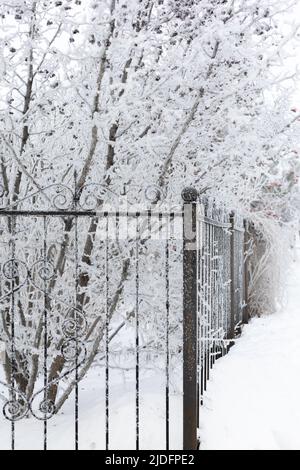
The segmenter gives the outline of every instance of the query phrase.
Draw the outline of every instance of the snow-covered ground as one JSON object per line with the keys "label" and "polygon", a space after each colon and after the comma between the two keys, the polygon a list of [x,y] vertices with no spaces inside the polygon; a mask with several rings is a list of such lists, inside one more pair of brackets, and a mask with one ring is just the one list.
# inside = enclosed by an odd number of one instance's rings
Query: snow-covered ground
{"label": "snow-covered ground", "polygon": [[[136,413],[135,372],[134,368],[129,371],[123,371],[119,369],[112,369],[110,373],[110,385],[109,448],[113,450],[136,450]],[[140,383],[140,449],[165,449],[165,376],[163,371],[156,367],[148,369],[141,368]],[[105,390],[104,369],[95,367],[79,385],[79,450],[105,450]],[[48,450],[73,450],[75,444],[74,393],[65,404],[62,413],[48,420]],[[182,449],[182,397],[178,387],[182,381],[180,368],[174,367],[174,374],[170,378],[170,448],[175,449]],[[19,450],[43,450],[43,422],[31,417],[15,422],[15,447]],[[0,450],[10,449],[11,443],[11,423],[5,419],[1,411],[0,418]]]}
{"label": "snow-covered ground", "polygon": [[242,336],[227,356],[217,361],[212,373],[201,414],[201,449],[209,450],[300,450],[300,282],[300,260],[294,263],[292,271],[287,281],[286,302],[275,314],[267,317],[254,319],[244,328]]}

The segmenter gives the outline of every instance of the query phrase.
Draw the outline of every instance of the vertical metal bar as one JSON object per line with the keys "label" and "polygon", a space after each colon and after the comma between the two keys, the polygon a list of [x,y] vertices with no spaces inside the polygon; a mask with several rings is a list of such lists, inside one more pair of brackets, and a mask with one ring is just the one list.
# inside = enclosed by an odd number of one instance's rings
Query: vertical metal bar
{"label": "vertical metal bar", "polygon": [[230,286],[231,308],[230,318],[229,339],[234,339],[235,329],[236,305],[236,296],[235,273],[235,254],[236,256],[235,249],[235,217],[234,213],[231,213],[230,216],[231,231],[230,244],[230,277],[231,281]]}
{"label": "vertical metal bar", "polygon": [[222,266],[223,261],[222,256],[223,258],[223,249],[222,242],[223,244],[222,233],[222,228],[218,228],[218,244],[217,257],[218,255],[217,264],[217,271],[216,278],[217,276],[218,296],[218,318],[219,338],[220,342],[218,348],[218,358],[222,357],[223,353],[223,348],[222,344],[223,336],[223,304],[222,306],[223,298],[223,288],[222,288],[224,280],[223,275],[223,264]]}
{"label": "vertical metal bar", "polygon": [[207,352],[208,356],[207,365],[207,381],[209,380],[210,372],[210,361],[211,357],[210,352],[211,325],[211,276],[210,272],[211,264],[211,226],[209,222],[207,225],[208,246],[207,255],[207,288],[208,298],[207,305],[208,303],[207,318],[207,348],[208,346]]}
{"label": "vertical metal bar", "polygon": [[201,297],[201,262],[200,258],[201,254],[200,246],[201,236],[201,222],[197,220],[196,223],[196,245],[197,267],[197,280],[198,278],[197,287],[197,428],[199,428],[200,415],[199,415],[201,399],[201,387],[202,383],[201,376],[201,357],[202,359],[201,350],[201,334],[200,327],[201,329],[200,320],[200,313],[201,305],[200,307]]}
{"label": "vertical metal bar", "polygon": [[218,277],[219,299],[219,313],[220,317],[219,321],[220,327],[220,357],[222,357],[224,348],[223,349],[224,329],[224,323],[225,295],[224,282],[225,284],[224,261],[224,247],[223,228],[220,228],[219,233],[219,249],[218,254],[219,258],[218,273]]}
{"label": "vertical metal bar", "polygon": [[208,230],[209,224],[206,222],[204,222],[205,237],[204,238],[204,305],[205,305],[203,318],[204,320],[204,391],[206,391],[208,374],[209,356],[208,352],[209,344],[208,340],[209,334],[209,304],[208,300],[209,298],[208,285],[209,277],[208,273],[209,251],[209,245]]}
{"label": "vertical metal bar", "polygon": [[[198,312],[199,332],[199,338],[198,338],[200,354],[200,405],[204,404],[203,403],[204,383],[204,374],[205,342],[203,341],[204,331],[204,313],[205,309],[204,294],[204,269],[205,265],[204,260],[204,253],[203,249],[205,241],[204,242],[205,227],[204,222],[200,221],[199,223],[200,227],[199,240],[198,248],[199,264],[199,280],[198,284],[199,288],[199,308]],[[198,426],[200,421],[199,410],[198,412]]]}
{"label": "vertical metal bar", "polygon": [[79,440],[79,400],[78,377],[78,334],[78,328],[77,321],[78,323],[77,307],[78,285],[78,219],[76,215],[75,220],[75,337],[76,345],[75,368],[75,383],[76,381],[75,388],[75,450],[78,450]]}
{"label": "vertical metal bar", "polygon": [[[203,389],[203,299],[203,269],[204,265],[203,260],[203,223],[200,218],[196,222],[197,231],[196,235],[197,239],[196,241],[197,259],[197,428],[201,427],[200,426],[200,406],[202,405]],[[203,209],[202,206],[199,206],[199,211],[201,207],[201,214]]]}
{"label": "vertical metal bar", "polygon": [[[222,328],[223,338],[225,341],[227,337],[227,323],[228,301],[228,290],[227,267],[227,242],[226,244],[227,238],[227,234],[226,229],[223,228],[221,231],[222,249],[221,259],[222,261],[221,287],[221,293],[222,299],[221,304],[222,318],[221,317],[222,324]],[[226,341],[222,342],[222,356],[226,355]]]}
{"label": "vertical metal bar", "polygon": [[[200,247],[197,249],[200,249],[200,277],[199,281],[200,291],[200,310],[198,314],[200,327],[199,332],[200,336],[199,337],[201,356],[201,386],[200,391],[201,395],[201,399],[200,403],[203,404],[203,396],[206,386],[206,225],[205,221],[200,221],[201,232],[200,233]],[[201,419],[198,417],[198,421]],[[205,210],[205,206],[203,209]]]}
{"label": "vertical metal bar", "polygon": [[44,450],[47,450],[47,413],[48,391],[48,372],[47,367],[48,345],[48,320],[47,301],[48,303],[47,294],[47,287],[46,282],[47,274],[47,219],[45,215],[43,218],[43,233],[44,237],[43,244],[44,283],[44,326],[44,362],[43,366],[44,380],[44,402],[45,406],[44,427]]}
{"label": "vertical metal bar", "polygon": [[224,336],[223,331],[223,316],[224,312],[223,299],[224,301],[223,294],[223,285],[224,281],[223,270],[223,258],[224,254],[223,249],[223,239],[222,237],[223,233],[223,229],[219,227],[218,234],[218,249],[217,253],[218,257],[217,266],[217,274],[218,294],[218,298],[219,332],[220,330],[219,337],[220,340],[219,345],[219,353],[218,357],[222,357],[223,345],[222,341]]}
{"label": "vertical metal bar", "polygon": [[206,386],[209,379],[210,359],[210,225],[208,222],[206,226],[207,235],[206,254],[206,262],[207,260],[206,267],[206,301],[207,305],[206,320],[207,325],[206,328],[206,344],[207,348],[206,369]]}
{"label": "vertical metal bar", "polygon": [[248,293],[249,286],[249,282],[248,261],[249,239],[248,224],[247,220],[244,220],[244,243],[243,252],[244,260],[243,258],[244,268],[244,305],[245,303],[243,314],[243,323],[247,324],[249,321],[249,309],[248,305],[249,299],[249,291]]}
{"label": "vertical metal bar", "polygon": [[106,232],[105,255],[105,434],[106,450],[109,450],[109,388],[109,272],[108,268],[109,256],[109,240],[108,236],[109,224],[109,217],[107,214],[106,221]]}
{"label": "vertical metal bar", "polygon": [[217,233],[217,246],[216,275],[217,290],[218,316],[218,339],[217,358],[220,358],[222,355],[222,340],[223,336],[222,329],[223,326],[222,321],[222,284],[223,280],[222,273],[222,254],[223,256],[222,247],[222,240],[221,236],[222,234],[222,230],[219,226]]}
{"label": "vertical metal bar", "polygon": [[214,254],[214,226],[212,223],[210,226],[210,369],[212,369],[213,365],[213,356],[214,334],[214,285],[213,272],[214,262],[213,258]]}
{"label": "vertical metal bar", "polygon": [[244,232],[240,231],[239,234],[239,258],[238,256],[239,262],[239,311],[240,309],[239,315],[239,320],[241,325],[243,323],[244,307]]}
{"label": "vertical metal bar", "polygon": [[216,280],[215,276],[216,268],[216,262],[215,258],[216,254],[216,231],[217,229],[213,224],[212,229],[212,327],[213,325],[212,332],[212,366],[214,365],[215,361],[216,346],[217,324],[217,306],[216,285]]}
{"label": "vertical metal bar", "polygon": [[219,296],[218,275],[217,277],[219,258],[218,259],[219,237],[219,228],[217,225],[214,230],[214,287],[215,309],[215,328],[214,351],[214,356],[213,360],[215,364],[215,362],[219,356],[219,338],[220,326],[219,322],[220,318],[219,311]]}
{"label": "vertical metal bar", "polygon": [[136,337],[136,398],[136,450],[139,450],[140,444],[139,428],[140,426],[140,397],[139,368],[140,357],[139,344],[139,242],[140,234],[139,219],[139,215],[137,212],[136,217],[136,241],[135,264],[136,271],[135,274],[135,290],[136,298],[135,315]]}
{"label": "vertical metal bar", "polygon": [[183,450],[192,450],[197,448],[197,343],[197,240],[196,230],[197,218],[197,191],[192,188],[186,188],[182,193],[182,197],[184,201],[183,214]]}
{"label": "vertical metal bar", "polygon": [[203,355],[202,360],[202,370],[203,368],[202,377],[203,382],[202,387],[202,396],[204,392],[206,385],[206,310],[207,312],[206,303],[206,255],[206,223],[204,220],[202,223],[202,265],[202,282],[201,280],[202,288],[202,308],[200,321],[202,325],[201,331],[202,337],[201,336],[202,346]]}
{"label": "vertical metal bar", "polygon": [[166,230],[165,259],[165,264],[166,286],[166,367],[166,398],[166,446],[166,450],[169,450],[170,439],[169,426],[169,419],[170,415],[169,410],[169,396],[170,374],[170,358],[169,337],[170,315],[170,290],[169,267],[169,260],[170,256],[169,249],[169,232],[170,234],[169,226],[170,222],[168,216],[166,219]]}
{"label": "vertical metal bar", "polygon": [[217,228],[216,233],[216,270],[215,274],[216,286],[217,310],[217,332],[218,330],[217,336],[216,359],[220,357],[221,333],[222,329],[221,322],[221,298],[220,293],[221,295],[220,286],[220,228]]}
{"label": "vertical metal bar", "polygon": [[[225,235],[225,255],[226,259],[225,263],[226,271],[226,283],[227,281],[226,298],[226,339],[229,339],[230,335],[231,315],[231,230],[228,230]],[[230,215],[228,215],[227,221],[230,222]],[[226,347],[226,353],[228,348]]]}
{"label": "vertical metal bar", "polygon": [[242,309],[241,296],[241,273],[242,275],[241,268],[242,268],[241,263],[241,253],[243,250],[243,246],[241,246],[241,233],[239,229],[236,233],[236,244],[235,248],[236,252],[235,251],[236,257],[235,273],[236,277],[236,315],[235,326],[239,325],[241,320]]}
{"label": "vertical metal bar", "polygon": [[[79,279],[79,272],[78,239],[78,218],[76,214],[74,221],[74,246],[75,254],[74,252],[75,264],[75,288],[74,297],[75,309],[74,313],[75,329],[75,345],[76,349],[75,362],[75,407],[74,411],[75,417],[75,427],[74,431],[75,437],[75,450],[78,450],[79,446],[79,397],[78,374],[79,355],[78,340],[78,320],[79,322],[78,313],[78,301]],[[75,170],[74,175],[74,207],[76,212],[79,196],[77,192],[77,174]]]}
{"label": "vertical metal bar", "polygon": [[208,315],[208,364],[207,379],[208,381],[210,376],[211,362],[211,346],[212,324],[212,278],[211,274],[212,268],[212,250],[211,235],[212,227],[210,223],[208,225],[208,245],[209,247],[208,254],[208,300],[209,298],[208,304],[209,302]]}
{"label": "vertical metal bar", "polygon": [[[15,384],[16,362],[15,352],[15,293],[15,275],[16,277],[15,268],[16,270],[15,261],[15,238],[16,224],[16,220],[15,216],[11,216],[10,221],[10,228],[11,238],[10,240],[12,257],[11,264],[11,312],[10,316],[11,338],[11,375],[10,379],[11,383],[11,399],[13,403],[16,399]],[[12,418],[11,425],[11,450],[15,450],[15,422]]]}
{"label": "vertical metal bar", "polygon": [[[211,227],[211,237],[210,260],[210,277],[211,307],[211,321],[210,344],[210,369],[212,369],[214,361],[213,362],[214,356],[213,357],[214,348],[214,333],[215,335],[214,326],[214,311],[215,307],[214,290],[214,226],[212,222]],[[213,213],[212,218],[215,217]]]}

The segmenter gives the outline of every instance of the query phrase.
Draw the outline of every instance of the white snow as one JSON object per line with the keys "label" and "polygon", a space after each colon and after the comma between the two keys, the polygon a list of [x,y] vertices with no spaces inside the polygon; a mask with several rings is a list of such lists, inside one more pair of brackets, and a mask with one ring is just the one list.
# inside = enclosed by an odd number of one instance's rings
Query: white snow
{"label": "white snow", "polygon": [[[110,384],[109,449],[116,450],[136,450],[136,427],[135,388],[134,371],[125,373],[119,370],[112,370],[110,374]],[[105,389],[104,370],[96,368],[91,370],[85,379],[79,385],[79,450],[105,450]],[[140,383],[140,449],[165,449],[165,380],[163,371],[158,370],[141,370]],[[74,449],[75,442],[74,393],[66,403],[61,413],[48,420],[48,450],[70,450]],[[23,419],[15,423],[15,447],[19,450],[43,450],[43,422],[31,417],[27,419]],[[176,367],[176,373],[179,378],[171,377],[170,408],[170,447],[174,449],[182,449],[182,401],[181,394],[173,390],[173,385],[178,379],[181,383],[180,372]],[[9,450],[11,443],[11,423],[0,413],[0,450]]]}
{"label": "white snow", "polygon": [[217,361],[213,370],[206,394],[200,420],[201,449],[206,450],[300,450],[300,406],[299,402],[300,392],[300,260],[294,263],[293,269],[287,281],[287,302],[273,315],[254,319],[243,329],[243,334],[227,356]]}

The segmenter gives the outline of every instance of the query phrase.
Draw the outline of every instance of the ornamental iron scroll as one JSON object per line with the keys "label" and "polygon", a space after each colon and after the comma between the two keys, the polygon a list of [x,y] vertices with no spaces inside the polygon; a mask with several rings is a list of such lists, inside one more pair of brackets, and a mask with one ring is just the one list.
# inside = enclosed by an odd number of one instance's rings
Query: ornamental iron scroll
{"label": "ornamental iron scroll", "polygon": [[[143,204],[157,204],[166,200],[166,191],[158,185],[153,184],[143,187],[136,185],[126,185],[123,191],[118,192],[112,189],[106,184],[91,181],[79,187],[76,183],[76,175],[74,184],[69,186],[63,183],[53,183],[29,194],[22,196],[18,199],[0,206],[0,213],[10,210],[25,210],[33,212],[37,210],[54,211],[70,211],[70,213],[75,210],[80,211],[100,211],[105,203],[116,207],[126,199],[128,205]],[[0,184],[0,199],[4,197],[5,191]]]}
{"label": "ornamental iron scroll", "polygon": [[[0,298],[0,302],[13,295],[29,283],[38,291],[47,298],[50,303],[54,299],[56,303],[63,304],[67,309],[67,313],[61,323],[62,342],[61,343],[60,352],[66,364],[65,370],[55,378],[47,382],[47,384],[39,388],[29,400],[25,394],[16,388],[13,384],[4,382],[0,379],[0,385],[8,390],[9,398],[5,398],[1,393],[0,396],[4,402],[2,409],[3,414],[6,419],[13,422],[21,420],[30,414],[39,420],[49,420],[56,412],[55,404],[48,398],[48,392],[50,388],[57,384],[63,379],[65,379],[86,362],[87,349],[82,339],[87,331],[87,322],[84,312],[74,306],[67,305],[67,303],[51,294],[48,284],[55,276],[55,270],[53,265],[48,259],[41,259],[34,262],[32,266],[28,267],[25,262],[18,259],[10,259],[2,264],[0,274],[5,281],[4,286],[7,288]],[[15,370],[17,366],[14,362],[14,351],[8,349],[7,354],[11,361],[12,367]],[[43,399],[39,399],[43,395]]]}
{"label": "ornamental iron scroll", "polygon": [[0,385],[1,385],[8,389],[10,394],[10,398],[6,400],[3,396],[5,402],[2,409],[3,414],[6,419],[11,422],[18,421],[26,417],[29,411],[30,407],[29,401],[27,399],[26,395],[19,391],[16,391],[13,386],[4,382],[0,380]]}

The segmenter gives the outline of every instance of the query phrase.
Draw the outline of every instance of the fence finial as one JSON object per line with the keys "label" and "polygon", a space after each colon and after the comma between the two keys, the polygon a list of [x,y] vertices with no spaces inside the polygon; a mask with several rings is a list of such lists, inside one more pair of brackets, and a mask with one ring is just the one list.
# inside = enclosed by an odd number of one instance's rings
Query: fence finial
{"label": "fence finial", "polygon": [[188,187],[184,188],[181,194],[182,199],[187,203],[196,202],[198,198],[198,192],[195,188],[191,187]]}

